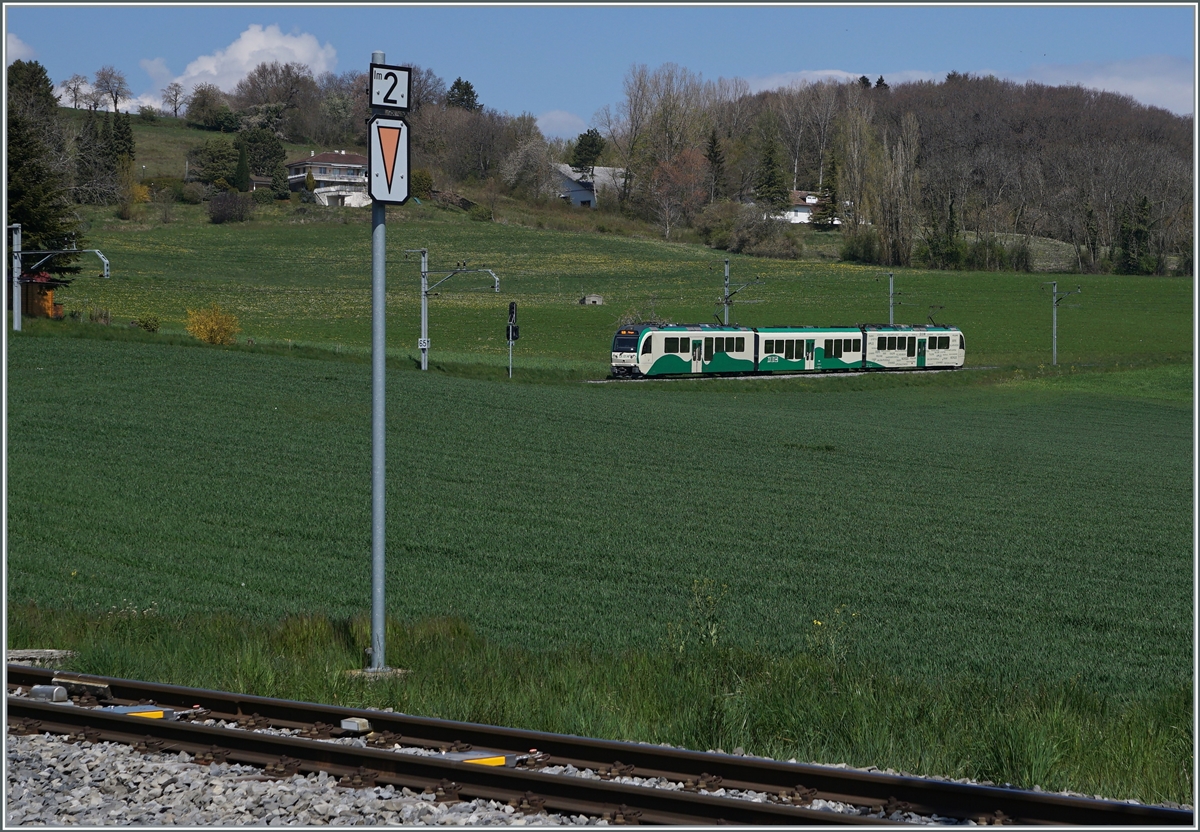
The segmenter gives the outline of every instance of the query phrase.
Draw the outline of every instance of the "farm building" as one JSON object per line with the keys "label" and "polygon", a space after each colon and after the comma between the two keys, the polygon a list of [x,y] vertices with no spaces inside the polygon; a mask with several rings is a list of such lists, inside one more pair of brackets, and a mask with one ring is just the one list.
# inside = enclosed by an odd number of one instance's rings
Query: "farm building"
{"label": "farm building", "polygon": [[582,305],[603,305],[603,297],[597,294],[587,294],[580,299],[579,303]]}
{"label": "farm building", "polygon": [[304,188],[307,174],[311,171],[316,185],[314,195],[319,205],[363,207],[371,204],[367,186],[367,173],[368,159],[364,156],[339,150],[320,153],[311,152],[310,157],[287,162],[286,166],[290,191],[298,191]]}
{"label": "farm building", "polygon": [[560,163],[556,165],[561,178],[559,197],[568,200],[575,206],[595,208],[598,202],[597,189],[607,189],[615,191],[620,185],[623,169],[608,167],[595,167],[591,176],[577,172],[569,164]]}
{"label": "farm building", "polygon": [[[46,272],[40,272],[36,274],[23,273],[20,277],[22,316],[27,317],[41,317],[59,319],[63,318],[63,305],[54,301],[55,289],[70,285],[72,280],[54,276]],[[10,275],[8,282],[7,299],[7,308],[12,311],[12,279]]]}

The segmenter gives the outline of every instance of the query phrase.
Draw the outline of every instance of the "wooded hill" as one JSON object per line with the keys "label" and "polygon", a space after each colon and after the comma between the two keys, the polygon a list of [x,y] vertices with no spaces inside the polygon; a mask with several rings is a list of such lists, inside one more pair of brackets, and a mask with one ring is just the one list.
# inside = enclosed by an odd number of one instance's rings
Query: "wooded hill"
{"label": "wooded hill", "polygon": [[[459,77],[450,87],[430,69],[413,66],[411,167],[426,171],[436,190],[476,188],[537,202],[557,198],[564,186],[555,165],[566,162],[587,173],[597,165],[619,170],[613,189],[598,185],[597,205],[656,225],[664,236],[688,227],[714,248],[788,258],[797,254],[785,224],[764,220],[790,207],[794,191],[815,192],[821,201],[813,220],[823,229],[841,229],[843,259],[891,265],[981,269],[1031,268],[1030,241],[1039,236],[1071,244],[1078,271],[1192,274],[1194,118],[1139,104],[1127,96],[1087,89],[1014,82],[954,72],[941,82],[821,81],[752,94],[743,79],[710,81],[674,63],[653,69],[637,64],[626,73],[623,98],[593,115],[593,129],[573,140],[545,139],[531,114],[502,114],[479,100],[471,83]],[[196,131],[195,149],[219,134],[251,150],[275,142],[331,147],[365,146],[366,77],[360,72],[314,77],[305,65],[263,63],[228,93],[208,84],[174,98],[175,111]],[[271,154],[249,152],[252,175],[275,175],[284,151],[274,144]],[[96,200],[97,189],[79,180],[74,201]],[[104,97],[81,95],[72,103],[101,108]],[[83,169],[59,155],[67,179]],[[254,170],[256,157],[271,158],[272,170]],[[66,157],[77,152],[76,143],[65,141]],[[191,175],[208,180],[201,164]]]}

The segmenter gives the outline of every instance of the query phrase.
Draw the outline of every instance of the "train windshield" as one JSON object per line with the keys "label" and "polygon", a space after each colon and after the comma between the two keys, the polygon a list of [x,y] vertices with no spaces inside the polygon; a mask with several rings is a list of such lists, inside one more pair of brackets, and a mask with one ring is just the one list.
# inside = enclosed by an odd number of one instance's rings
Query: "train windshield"
{"label": "train windshield", "polygon": [[617,334],[614,339],[612,352],[636,352],[638,337],[634,335]]}

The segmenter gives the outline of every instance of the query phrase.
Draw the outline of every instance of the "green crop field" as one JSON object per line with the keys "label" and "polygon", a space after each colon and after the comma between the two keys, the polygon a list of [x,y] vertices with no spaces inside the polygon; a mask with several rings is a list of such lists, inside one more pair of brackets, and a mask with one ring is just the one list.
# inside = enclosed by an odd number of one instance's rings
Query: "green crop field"
{"label": "green crop field", "polygon": [[[84,273],[58,299],[69,309],[110,308],[115,324],[33,321],[8,339],[8,622],[10,646],[77,646],[80,667],[285,695],[393,705],[414,712],[694,745],[743,744],[748,750],[1161,799],[1191,800],[1193,625],[1193,393],[1191,279],[1060,276],[1060,288],[1084,288],[1059,313],[1059,368],[1049,367],[1050,303],[1037,275],[896,272],[899,323],[939,318],[964,328],[969,367],[957,373],[601,384],[615,322],[628,313],[710,321],[722,286],[724,254],[677,243],[468,221],[462,213],[412,204],[389,212],[387,509],[389,661],[420,669],[407,681],[369,691],[313,681],[360,662],[370,590],[369,226],[363,212],[278,209],[247,225],[120,223],[95,212],[88,239],[114,263],[110,281]],[[734,286],[760,279],[737,296],[732,319],[748,324],[886,321],[887,273],[877,268],[731,257]],[[434,269],[462,260],[500,275],[499,295],[485,275],[458,275],[431,301],[432,373],[415,371],[419,272],[403,249],[429,247]],[[238,314],[243,332],[236,347],[208,348],[182,334],[187,309],[216,302]],[[521,332],[509,381],[503,329],[509,301],[518,301]],[[165,322],[156,336],[122,324],[147,313]],[[558,698],[531,693],[530,673],[545,673]],[[51,623],[50,611],[81,616],[77,631]],[[218,642],[236,631],[242,641],[207,653],[195,639]],[[605,306],[579,306],[583,292],[604,294]]]}

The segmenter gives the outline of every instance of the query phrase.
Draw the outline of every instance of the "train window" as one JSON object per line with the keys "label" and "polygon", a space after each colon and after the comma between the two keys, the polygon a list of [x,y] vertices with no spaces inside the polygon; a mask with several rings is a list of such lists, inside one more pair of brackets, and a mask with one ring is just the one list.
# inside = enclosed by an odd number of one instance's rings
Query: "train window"
{"label": "train window", "polygon": [[907,340],[907,356],[911,357],[915,356],[916,348],[916,337],[908,337]]}
{"label": "train window", "polygon": [[736,337],[736,352],[745,352],[745,337]]}
{"label": "train window", "polygon": [[714,353],[713,349],[714,345],[712,336],[704,339],[704,361],[712,361]]}
{"label": "train window", "polygon": [[647,336],[644,341],[642,346],[641,353],[642,355],[646,355],[651,353],[652,349],[652,344],[653,336]]}
{"label": "train window", "polygon": [[896,345],[897,340],[895,336],[888,336],[886,340],[887,340],[887,345],[886,349],[890,350],[894,350],[897,348]]}
{"label": "train window", "polygon": [[939,342],[938,347],[940,349],[950,349],[950,336],[942,336],[938,338]]}
{"label": "train window", "polygon": [[774,350],[774,341],[769,339],[764,341],[763,354],[772,354]]}
{"label": "train window", "polygon": [[664,353],[673,354],[679,352],[679,341],[678,337],[666,337],[664,343]]}
{"label": "train window", "polygon": [[853,345],[852,339],[843,339],[843,351],[847,353],[852,352],[853,348],[852,343]]}
{"label": "train window", "polygon": [[827,357],[831,357],[833,353],[833,341],[830,339],[825,339],[824,344],[824,355]]}
{"label": "train window", "polygon": [[788,339],[785,345],[785,358],[789,360],[793,360],[795,358],[794,341]]}
{"label": "train window", "polygon": [[842,339],[834,339],[833,343],[834,351],[834,357],[840,358],[842,355]]}
{"label": "train window", "polygon": [[725,337],[716,337],[715,339],[714,352],[721,352],[725,351]]}
{"label": "train window", "polygon": [[881,351],[886,349],[886,338],[881,336],[877,339],[877,345],[876,349]]}
{"label": "train window", "polygon": [[862,350],[862,339],[853,339],[852,348],[853,353],[860,353]]}
{"label": "train window", "polygon": [[964,336],[960,334],[959,343],[959,350],[965,350],[965,340]]}

